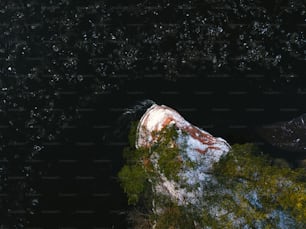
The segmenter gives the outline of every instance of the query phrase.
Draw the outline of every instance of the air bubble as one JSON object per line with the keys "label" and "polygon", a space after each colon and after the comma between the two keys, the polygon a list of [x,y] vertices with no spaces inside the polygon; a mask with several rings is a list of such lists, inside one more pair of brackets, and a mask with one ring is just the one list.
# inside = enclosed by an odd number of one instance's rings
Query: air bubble
{"label": "air bubble", "polygon": [[77,79],[79,82],[83,81],[84,77],[81,75],[77,75]]}
{"label": "air bubble", "polygon": [[33,199],[32,202],[32,206],[37,206],[39,204],[39,200],[37,199]]}
{"label": "air bubble", "polygon": [[59,51],[59,47],[55,45],[53,45],[52,48],[54,52],[58,52]]}

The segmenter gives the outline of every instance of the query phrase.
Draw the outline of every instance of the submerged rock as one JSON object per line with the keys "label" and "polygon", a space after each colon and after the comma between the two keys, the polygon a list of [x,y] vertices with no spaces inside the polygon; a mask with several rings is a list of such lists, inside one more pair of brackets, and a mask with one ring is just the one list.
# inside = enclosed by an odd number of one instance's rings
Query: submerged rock
{"label": "submerged rock", "polygon": [[300,116],[289,121],[280,122],[270,125],[262,127],[259,131],[264,138],[270,143],[274,146],[278,147],[285,150],[291,151],[302,152],[306,152],[306,113]]}

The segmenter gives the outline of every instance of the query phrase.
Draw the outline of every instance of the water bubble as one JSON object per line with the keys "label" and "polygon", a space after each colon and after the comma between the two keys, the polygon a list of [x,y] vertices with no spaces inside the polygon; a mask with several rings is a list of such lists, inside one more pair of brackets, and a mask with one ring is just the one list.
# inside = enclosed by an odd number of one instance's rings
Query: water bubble
{"label": "water bubble", "polygon": [[212,60],[212,63],[215,64],[217,63],[217,59],[215,55]]}
{"label": "water bubble", "polygon": [[84,77],[81,75],[77,75],[77,79],[79,82],[83,81]]}
{"label": "water bubble", "polygon": [[32,30],[37,29],[39,26],[39,24],[32,24],[30,27]]}
{"label": "water bubble", "polygon": [[23,18],[24,16],[24,14],[20,12],[18,12],[17,15],[18,18]]}
{"label": "water bubble", "polygon": [[24,166],[23,173],[24,173],[26,177],[30,176],[31,171],[31,167],[29,166]]}
{"label": "water bubble", "polygon": [[39,200],[36,198],[32,200],[32,206],[37,206],[39,204]]}
{"label": "water bubble", "polygon": [[54,52],[58,52],[59,51],[59,47],[55,45],[53,45],[52,48]]}
{"label": "water bubble", "polygon": [[66,118],[67,117],[63,114],[60,116],[61,120],[65,120]]}
{"label": "water bubble", "polygon": [[33,149],[36,153],[37,152],[41,151],[44,147],[43,146],[35,145],[34,144]]}
{"label": "water bubble", "polygon": [[281,61],[282,56],[281,55],[277,55],[272,63],[274,67],[275,66]]}
{"label": "water bubble", "polygon": [[48,136],[48,140],[51,141],[53,141],[55,139],[54,135],[50,134]]}

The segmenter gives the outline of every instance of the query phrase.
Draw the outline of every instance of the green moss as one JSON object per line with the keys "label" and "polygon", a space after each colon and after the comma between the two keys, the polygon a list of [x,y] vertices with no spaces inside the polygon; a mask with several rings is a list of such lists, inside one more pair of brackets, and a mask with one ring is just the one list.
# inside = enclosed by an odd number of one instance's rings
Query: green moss
{"label": "green moss", "polygon": [[[305,180],[300,179],[306,171],[298,170],[294,170],[287,167],[271,166],[271,160],[265,156],[261,155],[258,149],[253,144],[246,144],[242,145],[233,145],[230,153],[214,166],[214,172],[221,185],[218,189],[226,190],[230,190],[232,194],[224,205],[221,201],[221,207],[231,213],[238,216],[242,216],[247,225],[253,225],[258,221],[263,221],[267,226],[276,227],[276,221],[269,219],[269,215],[276,209],[286,212],[299,224],[306,224],[306,187]],[[256,192],[258,200],[253,200],[250,196]],[[222,199],[222,195],[217,195],[215,200]],[[234,207],[237,203],[239,204],[236,208]],[[215,193],[222,193],[220,190]]]}
{"label": "green moss", "polygon": [[133,148],[135,147],[136,137],[137,129],[139,122],[140,121],[134,121],[136,122],[132,122],[130,127],[130,131],[128,137],[130,147]]}
{"label": "green moss", "polygon": [[141,196],[145,189],[147,176],[142,166],[137,165],[131,166],[125,165],[121,170],[118,175],[121,182],[121,184],[124,189],[124,190],[128,195],[128,203],[131,204],[136,204],[139,200]]}
{"label": "green moss", "polygon": [[159,138],[156,145],[153,147],[153,151],[157,153],[158,157],[158,165],[161,172],[170,180],[178,181],[179,177],[178,174],[182,167],[182,162],[180,159],[180,152],[179,148],[175,145],[178,135],[176,130],[174,126],[167,128],[163,129],[159,135]]}
{"label": "green moss", "polygon": [[[123,156],[126,161],[126,165],[121,170],[118,175],[120,183],[128,197],[129,204],[136,204],[140,198],[140,195],[144,194],[148,180],[149,178],[151,183],[158,178],[159,173],[161,172],[169,179],[177,181],[182,162],[179,158],[179,150],[175,143],[178,135],[175,127],[164,128],[160,133],[156,134],[157,142],[150,148],[142,148],[136,149],[135,146],[137,123],[131,125],[129,137],[130,146],[125,148],[123,151]],[[156,154],[159,171],[152,165],[151,160],[152,153]]]}
{"label": "green moss", "polygon": [[158,162],[158,164],[162,173],[169,179],[171,180],[178,181],[179,177],[178,178],[178,174],[181,168],[181,163],[179,160],[178,154],[178,150],[177,149],[173,149],[169,148],[163,150],[163,153],[161,153]]}
{"label": "green moss", "polygon": [[164,207],[163,211],[156,219],[156,229],[184,229],[186,228],[191,229],[195,228],[194,222],[195,216],[190,214],[192,213],[185,210],[187,209],[183,207],[176,204],[177,203],[173,203],[169,205],[164,205]]}
{"label": "green moss", "polygon": [[[185,148],[178,148],[175,143],[179,134],[174,126],[164,129],[158,133],[153,133],[156,143],[149,148],[136,149],[135,144],[137,123],[132,126],[129,138],[130,146],[125,149],[123,153],[126,163],[118,174],[120,182],[127,195],[129,204],[137,204],[142,198],[149,206],[153,199],[157,206],[162,206],[162,213],[156,214],[149,210],[145,215],[146,224],[152,226],[153,221],[157,228],[195,228],[195,221],[198,228],[238,228],[246,225],[256,228],[259,224],[263,228],[277,228],[278,220],[270,215],[275,209],[286,213],[292,221],[294,228],[302,228],[306,223],[306,193],[305,170],[294,170],[286,166],[272,166],[271,159],[261,153],[259,149],[252,144],[233,145],[232,150],[217,163],[215,164],[211,175],[216,179],[206,181],[203,195],[200,199],[202,209],[192,206],[179,206],[167,196],[158,195],[151,190],[159,181],[161,173],[171,180],[178,182],[180,186],[191,190],[185,183],[180,180],[179,174],[182,169],[194,168],[196,164],[190,161],[184,152]],[[157,165],[152,165],[152,158],[156,159]],[[151,205],[146,209],[153,209]]]}

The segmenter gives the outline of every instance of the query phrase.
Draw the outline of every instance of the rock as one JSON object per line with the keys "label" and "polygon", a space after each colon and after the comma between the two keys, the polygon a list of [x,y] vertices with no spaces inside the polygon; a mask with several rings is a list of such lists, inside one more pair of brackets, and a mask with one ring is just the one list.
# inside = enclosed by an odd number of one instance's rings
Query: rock
{"label": "rock", "polygon": [[[303,183],[296,179],[297,173],[289,172],[289,165],[281,158],[274,160],[274,167],[266,157],[261,157],[255,146],[251,144],[240,145],[236,144],[231,147],[224,139],[216,137],[186,121],[179,113],[169,107],[162,105],[152,104],[141,117],[136,130],[135,149],[129,152],[133,155],[123,173],[119,176],[124,184],[127,178],[131,178],[125,188],[130,197],[139,200],[139,195],[143,195],[140,208],[148,210],[150,217],[146,218],[153,228],[218,228],[263,228],[267,226],[273,228],[299,228],[304,222],[303,200],[305,187]],[[301,190],[301,193],[290,194],[290,198],[296,197],[296,201],[288,202],[284,197],[293,192],[292,190]],[[296,126],[300,127],[301,119],[295,122]],[[275,200],[279,205],[275,209]],[[288,208],[296,210],[291,212]],[[293,126],[292,122],[287,124]]]}
{"label": "rock", "polygon": [[[189,204],[198,205],[198,201],[203,193],[206,179],[212,179],[212,177],[209,173],[214,163],[216,162],[231,149],[230,145],[222,138],[215,137],[203,130],[191,124],[187,121],[177,112],[171,108],[164,105],[158,105],[154,104],[147,110],[140,120],[137,128],[136,137],[136,148],[144,147],[149,148],[153,146],[158,140],[158,133],[165,128],[171,126],[175,127],[178,134],[176,141],[174,145],[183,150],[179,151],[183,166],[178,174],[179,180],[175,181],[168,178],[160,171],[160,180],[155,186],[155,192],[158,194],[168,195],[172,200],[176,200],[179,205],[185,205]],[[160,170],[157,164],[158,154],[152,154],[150,159],[156,170]],[[194,166],[187,166],[187,161],[192,163]]]}

